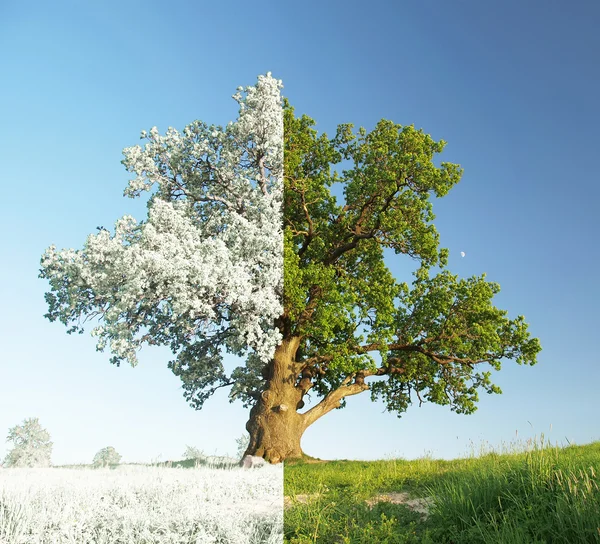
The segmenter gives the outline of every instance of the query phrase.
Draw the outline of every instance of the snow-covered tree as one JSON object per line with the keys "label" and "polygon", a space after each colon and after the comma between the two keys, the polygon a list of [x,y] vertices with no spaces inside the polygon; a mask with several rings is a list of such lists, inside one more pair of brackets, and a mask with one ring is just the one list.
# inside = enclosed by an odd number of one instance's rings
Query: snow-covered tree
{"label": "snow-covered tree", "polygon": [[105,467],[111,465],[118,465],[120,461],[122,456],[116,451],[114,447],[108,446],[98,451],[94,457],[93,462],[93,466],[98,467]]}
{"label": "snow-covered tree", "polygon": [[236,438],[237,450],[236,456],[241,459],[248,447],[250,440],[248,433],[242,433],[244,434],[237,439]]}
{"label": "snow-covered tree", "polygon": [[[148,143],[124,149],[124,166],[135,175],[124,192],[132,198],[151,190],[147,219],[139,222],[127,215],[116,222],[114,234],[103,228],[88,237],[82,250],[57,250],[54,244],[42,255],[40,277],[49,280],[50,290],[46,295],[49,321],[58,320],[69,327],[68,332],[82,332],[85,321],[95,319],[98,323],[91,333],[98,337],[97,350],[111,349],[113,363],[137,363],[137,350],[144,344],[169,346],[176,356],[168,365],[181,379],[187,400],[198,409],[216,389],[231,385],[230,399],[240,398],[248,407],[261,392],[261,370],[271,359],[280,336],[274,320],[282,313],[283,255],[282,212],[283,127],[280,82],[269,74],[258,77],[257,85],[241,89],[233,97],[239,105],[238,119],[224,127],[195,121],[180,132],[171,127],[162,137],[156,127],[141,135]],[[245,357],[245,363],[227,374],[222,363],[223,351]]]}
{"label": "snow-covered tree", "polygon": [[6,440],[11,442],[15,445],[8,453],[4,461],[4,467],[48,467],[51,463],[52,444],[48,431],[42,428],[37,417],[24,420],[23,425],[18,425],[10,429]]}
{"label": "snow-covered tree", "polygon": [[202,459],[206,457],[203,451],[196,447],[186,445],[186,448],[183,454],[183,459],[185,460]]}

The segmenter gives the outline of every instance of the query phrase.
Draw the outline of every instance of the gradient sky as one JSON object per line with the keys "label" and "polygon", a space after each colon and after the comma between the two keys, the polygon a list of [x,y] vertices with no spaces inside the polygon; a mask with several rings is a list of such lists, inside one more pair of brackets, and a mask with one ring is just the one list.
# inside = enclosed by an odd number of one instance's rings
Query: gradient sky
{"label": "gradient sky", "polygon": [[[248,415],[240,404],[230,404],[222,391],[196,412],[185,403],[179,381],[165,366],[170,354],[165,349],[144,349],[137,368],[112,366],[88,334],[67,336],[64,326],[44,320],[46,282],[37,278],[40,256],[48,245],[79,248],[98,225],[110,228],[125,213],[144,219],[145,203],[122,197],[129,176],[120,162],[122,148],[138,144],[140,131],[156,125],[163,134],[169,126],[181,129],[195,119],[223,125],[238,115],[233,93],[268,71],[285,82],[283,91],[297,110],[318,120],[317,129],[333,134],[338,123],[348,122],[371,129],[382,118],[413,125],[448,143],[441,159],[461,164],[465,171],[462,182],[434,205],[442,246],[450,249],[449,269],[463,277],[484,273],[503,288],[494,301],[512,316],[523,314],[544,348],[535,367],[521,367],[508,361],[494,379],[505,393],[482,397],[478,411],[472,416],[456,415],[447,408],[429,405],[411,407],[400,419],[371,402],[367,393],[349,399],[347,409],[333,411],[306,431],[302,445],[307,454],[323,458],[368,459],[430,455],[449,458],[467,454],[471,443],[499,445],[542,433],[553,442],[587,443],[598,439],[600,357],[595,345],[599,297],[596,211],[599,197],[597,135],[600,118],[599,3],[546,1],[481,3],[474,0],[451,2],[229,2],[218,7],[194,2],[58,2],[53,3],[5,1],[0,4],[0,143],[2,202],[0,229],[4,256],[0,276],[4,310],[0,317],[0,436],[28,417],[37,417],[54,439],[53,463],[90,462],[97,450],[112,444],[127,462],[180,458],[188,443],[210,454],[234,453]],[[394,257],[389,263],[400,280],[410,281],[413,264],[407,257]],[[10,449],[0,438],[0,457]]]}

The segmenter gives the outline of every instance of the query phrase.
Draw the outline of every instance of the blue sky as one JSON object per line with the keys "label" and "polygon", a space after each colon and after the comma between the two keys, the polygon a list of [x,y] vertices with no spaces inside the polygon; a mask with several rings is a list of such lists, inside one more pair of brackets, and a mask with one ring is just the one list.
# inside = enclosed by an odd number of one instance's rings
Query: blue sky
{"label": "blue sky", "polygon": [[[491,7],[475,1],[452,2],[303,2],[230,2],[225,6],[204,7],[192,2],[75,3],[5,2],[0,6],[0,127],[1,186],[4,195],[0,226],[5,258],[0,274],[4,310],[0,318],[0,435],[27,417],[37,417],[54,439],[54,463],[89,462],[100,448],[112,444],[127,462],[179,458],[188,443],[210,454],[235,452],[235,441],[244,430],[247,413],[239,404],[229,404],[223,392],[207,402],[203,411],[194,411],[184,400],[179,380],[168,370],[166,350],[146,349],[137,368],[110,366],[108,353],[97,353],[90,335],[67,336],[64,326],[44,320],[46,283],[37,278],[40,256],[48,245],[79,248],[99,224],[108,227],[127,212],[142,220],[145,203],[121,197],[129,177],[120,162],[122,148],[138,143],[140,131],[156,125],[163,134],[169,126],[181,129],[194,119],[224,125],[238,114],[232,95],[238,85],[255,84],[256,75],[270,71],[284,82],[284,92],[298,111],[316,119],[318,129],[333,134],[337,123],[348,122],[371,129],[380,118],[413,125],[448,143],[441,159],[461,164],[466,172],[458,186],[433,205],[442,246],[450,248],[449,269],[463,277],[484,273],[503,287],[495,302],[512,316],[523,314],[543,346],[538,365],[530,368],[507,362],[494,379],[505,393],[482,397],[477,413],[464,417],[439,406],[412,407],[400,420],[364,395],[349,398],[348,407],[325,416],[306,432],[302,446],[307,453],[326,459],[436,456],[451,458],[468,452],[470,442],[498,445],[544,432],[551,441],[584,443],[600,439],[594,416],[600,408],[597,392],[600,358],[594,342],[599,322],[595,309],[599,302],[596,211],[599,194],[596,139],[600,110],[599,38],[595,25],[600,13],[598,3],[504,2]],[[400,280],[410,280],[411,263],[398,256],[389,263]],[[0,439],[0,457],[9,448]]]}

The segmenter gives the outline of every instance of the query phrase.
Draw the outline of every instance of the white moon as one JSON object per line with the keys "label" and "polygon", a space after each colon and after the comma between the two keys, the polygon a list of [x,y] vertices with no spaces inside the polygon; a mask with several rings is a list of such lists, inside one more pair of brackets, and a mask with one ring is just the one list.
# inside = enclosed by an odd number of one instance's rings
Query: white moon
{"label": "white moon", "polygon": [[464,259],[465,255],[465,252],[460,251],[462,252],[460,254]]}

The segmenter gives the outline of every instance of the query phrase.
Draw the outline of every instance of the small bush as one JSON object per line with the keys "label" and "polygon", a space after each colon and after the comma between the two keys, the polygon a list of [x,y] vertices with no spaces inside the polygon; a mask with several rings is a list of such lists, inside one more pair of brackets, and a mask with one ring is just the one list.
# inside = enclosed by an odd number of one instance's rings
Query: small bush
{"label": "small bush", "polygon": [[237,456],[240,460],[244,455],[249,444],[250,438],[249,433],[243,433],[240,438],[236,439],[237,449]]}
{"label": "small bush", "polygon": [[197,448],[192,446],[186,445],[186,448],[183,454],[183,460],[202,460],[206,457],[203,451]]}

